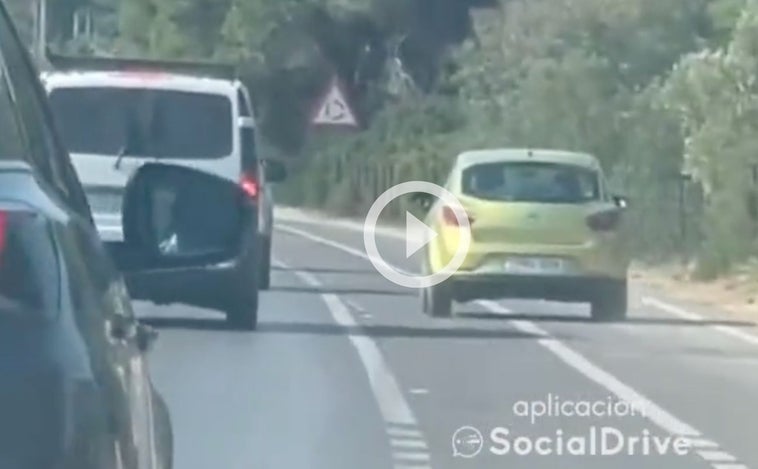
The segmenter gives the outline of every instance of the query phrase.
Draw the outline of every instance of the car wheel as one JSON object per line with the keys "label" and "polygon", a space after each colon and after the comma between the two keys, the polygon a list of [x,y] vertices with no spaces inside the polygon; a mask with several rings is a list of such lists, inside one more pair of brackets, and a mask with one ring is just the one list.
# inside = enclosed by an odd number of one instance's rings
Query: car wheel
{"label": "car wheel", "polygon": [[593,320],[601,322],[606,322],[621,321],[625,320],[627,313],[627,282],[625,278],[624,280],[612,280],[601,284],[598,288],[594,298],[591,303],[591,315]]}
{"label": "car wheel", "polygon": [[261,238],[261,251],[258,276],[258,286],[260,290],[268,290],[270,286],[272,246],[272,242],[270,237]]}
{"label": "car wheel", "polygon": [[257,290],[251,296],[255,295],[255,300],[240,301],[237,305],[230,307],[226,312],[227,323],[234,329],[238,330],[253,331],[257,328],[258,316],[258,304],[257,297],[258,295]]}
{"label": "car wheel", "polygon": [[423,288],[419,289],[419,296],[421,304],[421,311],[425,314],[429,314],[429,305],[428,292],[428,288]]}
{"label": "car wheel", "polygon": [[425,297],[425,312],[432,317],[439,318],[447,318],[452,316],[453,310],[453,298],[451,284],[448,282],[442,282],[426,288]]}
{"label": "car wheel", "polygon": [[[227,322],[232,328],[240,330],[252,331],[257,328],[258,316],[259,291],[258,280],[258,269],[256,259],[257,255],[247,255],[240,266],[237,274],[236,283],[230,295],[231,301],[225,309]],[[255,249],[248,252],[255,253]]]}

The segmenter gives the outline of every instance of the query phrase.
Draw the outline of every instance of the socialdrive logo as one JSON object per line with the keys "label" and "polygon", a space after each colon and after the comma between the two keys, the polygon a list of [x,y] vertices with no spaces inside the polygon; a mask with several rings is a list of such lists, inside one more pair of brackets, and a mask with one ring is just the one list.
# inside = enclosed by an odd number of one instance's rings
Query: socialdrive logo
{"label": "socialdrive logo", "polygon": [[463,426],[455,431],[452,439],[453,457],[470,458],[474,458],[482,451],[484,444],[484,439],[482,434],[477,428],[470,426]]}

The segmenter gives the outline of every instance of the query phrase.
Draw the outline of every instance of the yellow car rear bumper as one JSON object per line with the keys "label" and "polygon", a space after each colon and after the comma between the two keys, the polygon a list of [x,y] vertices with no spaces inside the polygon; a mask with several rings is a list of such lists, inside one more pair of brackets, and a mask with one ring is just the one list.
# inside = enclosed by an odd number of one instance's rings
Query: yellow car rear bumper
{"label": "yellow car rear bumper", "polygon": [[[507,273],[503,268],[507,260],[512,257],[541,257],[558,258],[564,261],[568,269],[560,275],[571,278],[580,277],[622,279],[626,278],[629,262],[626,256],[622,255],[614,239],[608,238],[598,238],[583,244],[569,245],[521,244],[493,244],[471,243],[463,263],[454,276],[490,276]],[[432,272],[440,272],[450,261],[454,254],[456,245],[438,237],[428,245],[428,269]]]}

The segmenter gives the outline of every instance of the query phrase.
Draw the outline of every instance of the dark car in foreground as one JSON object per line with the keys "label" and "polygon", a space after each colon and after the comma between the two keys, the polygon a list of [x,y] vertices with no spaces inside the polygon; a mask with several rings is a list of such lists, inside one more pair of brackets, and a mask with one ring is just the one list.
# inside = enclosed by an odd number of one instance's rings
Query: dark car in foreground
{"label": "dark car in foreground", "polygon": [[[0,417],[0,469],[171,469],[173,440],[167,406],[152,384],[145,355],[158,334],[137,319],[132,311],[130,294],[150,300],[165,286],[166,273],[191,272],[234,261],[245,244],[242,240],[246,197],[236,184],[196,170],[169,165],[150,164],[137,171],[125,188],[122,216],[124,240],[104,244],[99,237],[86,197],[67,153],[58,138],[38,75],[14,30],[4,5],[0,2]],[[145,277],[150,278],[150,288],[143,288]],[[196,203],[198,190],[204,202]],[[175,293],[186,291],[180,284]]]}

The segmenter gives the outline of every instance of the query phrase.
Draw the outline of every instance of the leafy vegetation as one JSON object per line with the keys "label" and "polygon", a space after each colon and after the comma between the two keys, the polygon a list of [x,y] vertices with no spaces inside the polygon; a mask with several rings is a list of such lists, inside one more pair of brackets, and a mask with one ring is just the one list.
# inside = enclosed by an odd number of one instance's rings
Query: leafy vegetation
{"label": "leafy vegetation", "polygon": [[[281,189],[281,200],[360,216],[379,193],[392,184],[413,179],[440,181],[455,153],[468,148],[491,146],[552,147],[596,153],[611,176],[615,189],[630,196],[629,239],[640,257],[656,261],[679,255],[697,260],[698,274],[705,277],[718,275],[746,257],[756,254],[758,235],[758,0],[131,0],[97,0],[102,21],[100,44],[112,53],[161,57],[213,58],[237,62],[253,91],[266,138],[274,152],[290,157],[297,174]],[[341,78],[365,128],[356,134],[308,128],[311,107],[334,73]],[[70,30],[65,13],[86,0],[48,0],[61,12],[52,31]],[[29,24],[28,0],[8,0],[24,30]],[[66,41],[66,34],[55,34],[55,40]]]}

